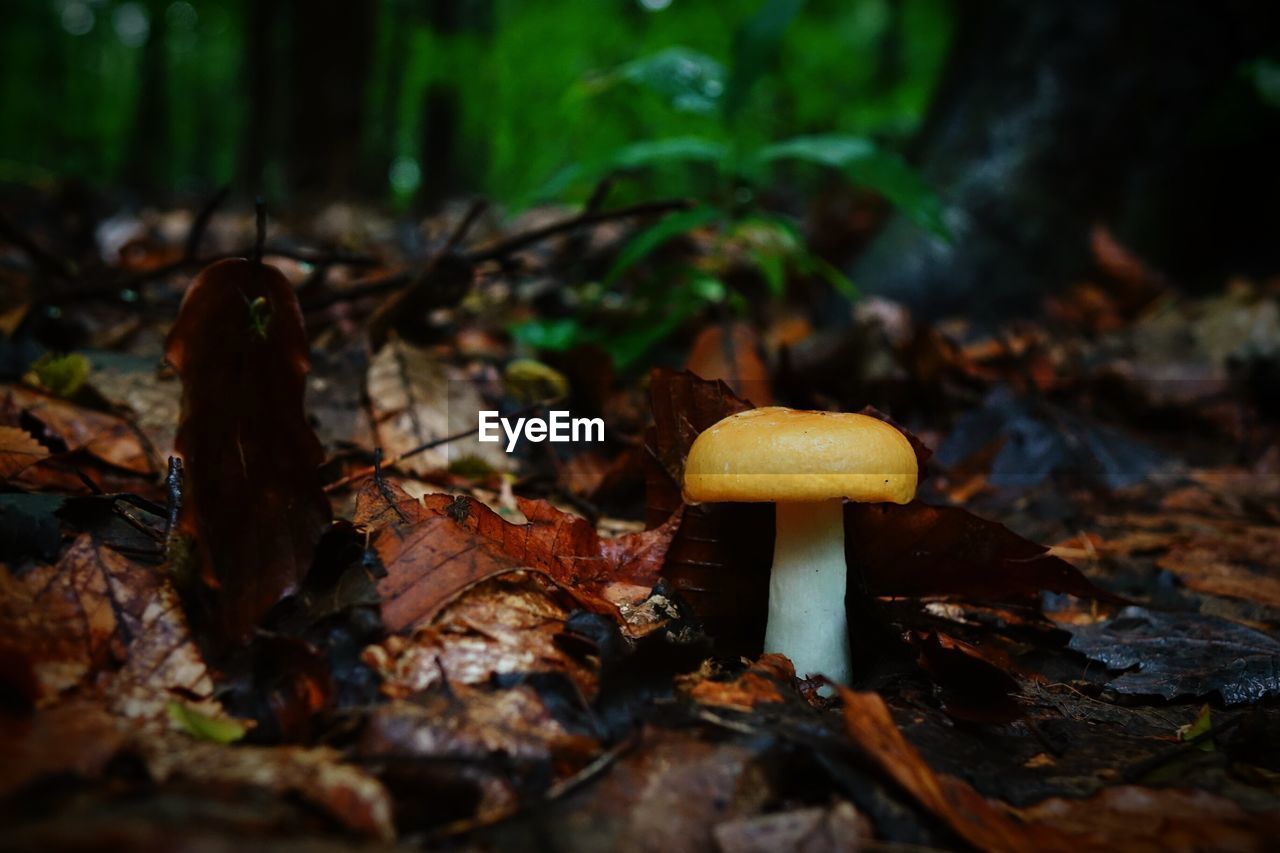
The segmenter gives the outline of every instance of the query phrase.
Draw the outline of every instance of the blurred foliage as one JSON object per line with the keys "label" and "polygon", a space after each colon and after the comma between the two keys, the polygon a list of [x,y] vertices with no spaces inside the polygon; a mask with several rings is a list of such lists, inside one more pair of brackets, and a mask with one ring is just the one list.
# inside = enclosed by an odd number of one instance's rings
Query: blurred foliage
{"label": "blurred foliage", "polygon": [[[448,5],[450,26],[439,27],[439,8],[414,0],[378,0],[374,9],[358,133],[360,190],[408,203],[437,177],[441,164],[423,162],[428,134],[447,134],[455,140],[449,169],[456,184],[506,200],[528,199],[571,163],[600,164],[640,141],[692,139],[758,152],[778,139],[839,133],[893,145],[915,129],[931,94],[952,30],[953,7],[948,0],[823,0],[769,4],[777,18],[760,15],[762,0],[547,0],[534,4],[503,0],[460,0]],[[0,40],[5,72],[0,80],[0,180],[32,181],[70,173],[101,183],[146,184],[187,193],[244,177],[255,4],[246,0],[16,0],[7,4]],[[670,160],[653,171],[647,192],[698,191],[701,176]],[[432,88],[450,92],[457,107],[448,127],[431,127],[426,95]],[[286,123],[307,120],[290,112],[296,81],[283,73],[271,82]],[[287,29],[266,47],[281,54],[274,67],[289,68],[296,46]],[[267,158],[265,176],[278,181],[289,152],[277,142]],[[162,151],[147,147],[162,135]]]}

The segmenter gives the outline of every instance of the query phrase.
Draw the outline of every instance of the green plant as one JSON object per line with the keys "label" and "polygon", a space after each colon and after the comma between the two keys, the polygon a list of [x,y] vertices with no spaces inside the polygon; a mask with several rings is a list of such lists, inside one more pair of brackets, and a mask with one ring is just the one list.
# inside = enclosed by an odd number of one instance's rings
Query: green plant
{"label": "green plant", "polygon": [[[567,349],[586,342],[604,347],[622,367],[630,364],[692,316],[718,302],[741,310],[746,302],[722,282],[715,256],[731,256],[756,268],[774,298],[782,298],[791,275],[817,277],[852,298],[857,290],[841,272],[809,250],[795,222],[787,217],[760,209],[755,200],[783,163],[839,174],[883,196],[895,207],[941,239],[949,239],[942,204],[925,182],[897,155],[864,136],[839,133],[800,135],[772,142],[753,140],[758,122],[749,122],[744,115],[752,92],[775,67],[784,31],[804,6],[804,0],[770,0],[735,33],[729,69],[710,56],[680,45],[584,78],[567,96],[571,99],[595,97],[620,87],[638,87],[661,97],[673,111],[717,117],[723,138],[687,135],[640,140],[620,147],[593,162],[572,164],[555,174],[538,192],[540,198],[558,198],[575,189],[592,186],[609,176],[657,168],[683,167],[708,180],[707,202],[690,210],[672,215],[632,237],[602,281],[588,285],[573,317],[523,322],[511,329],[519,341],[543,349]],[[662,272],[661,276],[631,294],[632,311],[620,328],[602,328],[597,318],[621,277],[674,238],[702,230],[717,250],[696,268]]]}

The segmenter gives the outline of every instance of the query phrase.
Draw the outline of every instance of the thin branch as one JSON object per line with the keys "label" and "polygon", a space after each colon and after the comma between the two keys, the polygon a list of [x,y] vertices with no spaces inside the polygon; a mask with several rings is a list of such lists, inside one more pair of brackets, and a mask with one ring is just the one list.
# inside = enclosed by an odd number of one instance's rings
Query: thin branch
{"label": "thin branch", "polygon": [[267,222],[265,202],[262,196],[258,196],[255,201],[256,236],[252,258],[256,263],[262,263],[265,243]]}
{"label": "thin branch", "polygon": [[189,231],[183,259],[189,261],[198,257],[200,245],[213,215],[225,200],[229,194],[231,188],[229,184],[220,188],[204,205],[193,220]]}
{"label": "thin branch", "polygon": [[555,235],[582,227],[620,219],[662,214],[689,209],[695,205],[695,201],[688,199],[645,202],[627,207],[604,211],[586,211],[573,217],[516,235],[491,246],[475,250],[467,254],[467,259],[474,263],[498,259]]}

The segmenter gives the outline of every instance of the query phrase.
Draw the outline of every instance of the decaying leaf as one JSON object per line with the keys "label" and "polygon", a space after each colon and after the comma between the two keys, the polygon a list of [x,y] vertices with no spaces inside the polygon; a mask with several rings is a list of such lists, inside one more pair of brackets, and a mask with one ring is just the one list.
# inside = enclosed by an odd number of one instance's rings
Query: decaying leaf
{"label": "decaying leaf", "polygon": [[411,696],[438,684],[484,684],[495,676],[549,671],[567,675],[588,698],[595,694],[596,675],[592,668],[566,653],[556,642],[571,611],[577,606],[575,600],[548,577],[538,572],[512,570],[476,582],[449,602],[429,624],[418,628],[408,639],[396,634],[365,652],[364,658],[381,676],[383,693],[395,697]]}
{"label": "decaying leaf", "polygon": [[1070,838],[1076,849],[1118,849],[1154,853],[1172,850],[1223,850],[1260,851],[1269,850],[1280,831],[1280,820],[1272,813],[1246,811],[1229,799],[1204,791],[1116,786],[1084,800],[1054,798],[1016,812],[1021,819],[1057,830]]}
{"label": "decaying leaf", "polygon": [[17,427],[0,426],[0,481],[6,480],[48,456],[50,452],[25,431]]}
{"label": "decaying leaf", "polygon": [[[598,742],[587,734],[570,729],[550,711],[534,688],[527,684],[497,689],[454,684],[422,694],[412,702],[393,702],[375,710],[355,749],[365,763],[384,767],[380,775],[422,815],[444,820],[475,816],[481,821],[513,812],[529,794],[577,772],[601,751]],[[424,787],[451,790],[466,789],[471,796],[444,796],[424,809],[419,807]],[[423,772],[420,768],[433,766],[454,768],[454,773]]]}
{"label": "decaying leaf", "polygon": [[[620,604],[642,602],[659,578],[661,564],[678,518],[654,530],[604,540],[585,519],[564,513],[544,502],[519,499],[517,503],[529,522],[519,525],[510,523],[476,500],[445,495],[427,495],[423,507],[406,516],[407,524],[393,522],[378,532],[372,543],[387,574],[379,583],[384,622],[391,632],[427,625],[450,599],[479,580],[522,567],[543,572],[569,591],[585,607],[615,613]],[[386,500],[375,484],[366,489],[366,504]]]}
{"label": "decaying leaf", "polygon": [[18,426],[17,417],[24,414],[44,427],[44,436],[65,446],[70,451],[82,450],[108,464],[133,474],[150,475],[155,474],[155,465],[146,447],[135,429],[123,418],[81,407],[67,401],[18,386],[3,386],[3,400],[0,404],[0,420],[12,426]]}
{"label": "decaying leaf", "polygon": [[183,779],[206,786],[225,785],[253,786],[275,792],[297,794],[331,814],[349,830],[385,841],[395,838],[390,799],[380,782],[362,769],[342,762],[336,749],[323,748],[238,746],[230,747],[197,739],[180,732],[155,732],[133,743],[152,777],[162,783],[170,779]]}
{"label": "decaying leaf", "polygon": [[[375,431],[386,458],[390,459],[427,443],[477,429],[479,411],[494,408],[484,403],[475,382],[462,371],[448,365],[424,349],[393,339],[380,349],[369,365],[367,384]],[[481,460],[492,470],[507,470],[510,460],[502,449],[503,443],[479,442],[477,436],[471,435],[420,453],[396,464],[399,468],[420,476],[446,469],[453,462],[470,457]]]}
{"label": "decaying leaf", "polygon": [[1121,693],[1162,696],[1168,699],[1185,696],[1205,697],[1216,692],[1229,705],[1256,701],[1280,692],[1280,642],[1264,633],[1217,617],[1194,613],[1170,613],[1129,606],[1112,619],[1086,626],[1063,626],[1072,632],[1071,647],[1121,673],[1108,681],[1111,688]]}
{"label": "decaying leaf", "polygon": [[318,469],[324,454],[303,409],[304,381],[309,365],[308,344],[296,296],[290,284],[277,269],[254,261],[232,259],[216,263],[199,274],[191,284],[167,342],[166,357],[183,379],[182,416],[175,443],[184,460],[187,481],[179,520],[183,532],[196,540],[201,581],[212,604],[215,637],[224,644],[242,641],[273,605],[296,587],[309,568],[315,544],[330,520],[330,507],[321,487]]}
{"label": "decaying leaf", "polygon": [[1044,590],[1069,593],[1084,597],[1111,598],[1063,560],[1048,553],[1048,548],[1024,539],[997,522],[984,519],[957,507],[933,506],[915,500],[908,505],[847,503],[845,507],[846,559],[863,574],[869,593],[884,596],[951,596],[1003,600],[1026,598]]}
{"label": "decaying leaf", "polygon": [[846,728],[856,747],[885,774],[892,779],[922,806],[950,827],[955,833],[978,849],[998,851],[1046,850],[1067,851],[1076,849],[1062,833],[1044,826],[1024,825],[959,779],[935,774],[918,752],[901,734],[882,699],[874,693],[860,693],[840,688]]}
{"label": "decaying leaf", "polygon": [[798,853],[854,853],[863,848],[864,843],[875,836],[869,821],[849,802],[842,800],[829,808],[804,808],[723,822],[715,826],[713,834],[719,853],[771,853],[782,850]]}

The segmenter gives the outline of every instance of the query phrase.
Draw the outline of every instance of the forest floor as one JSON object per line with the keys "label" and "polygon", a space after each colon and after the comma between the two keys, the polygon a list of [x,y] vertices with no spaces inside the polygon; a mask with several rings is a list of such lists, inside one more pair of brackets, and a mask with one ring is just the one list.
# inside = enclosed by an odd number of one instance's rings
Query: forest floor
{"label": "forest floor", "polygon": [[[0,813],[6,849],[349,848],[810,851],[884,847],[1014,849],[1267,849],[1280,834],[1280,451],[1277,439],[1280,282],[1229,281],[1216,295],[1192,298],[1100,229],[1093,236],[1095,279],[1059,288],[1041,317],[983,330],[962,318],[926,325],[885,299],[859,301],[846,323],[816,329],[803,310],[755,299],[748,313],[687,322],[648,353],[657,370],[615,368],[598,347],[532,350],[507,335],[513,322],[572,314],[575,282],[606,268],[651,208],[586,218],[544,209],[502,226],[478,209],[449,211],[413,230],[361,208],[336,205],[255,232],[255,216],[210,206],[95,219],[62,209],[3,220],[0,414]],[[729,413],[774,403],[854,412],[872,404],[911,432],[921,466],[919,498],[909,505],[847,506],[850,624],[858,673],[850,688],[797,679],[786,657],[760,654],[773,533],[767,505],[683,505],[678,491],[685,454],[698,433]],[[604,443],[521,444],[513,455],[475,438],[476,412],[539,413],[553,406],[606,422]],[[695,229],[637,267],[636,278],[726,249]]]}

